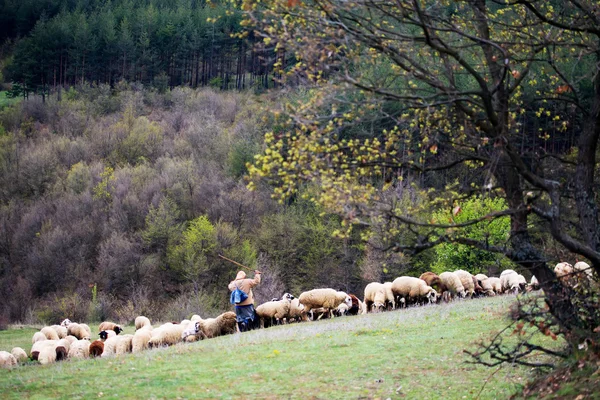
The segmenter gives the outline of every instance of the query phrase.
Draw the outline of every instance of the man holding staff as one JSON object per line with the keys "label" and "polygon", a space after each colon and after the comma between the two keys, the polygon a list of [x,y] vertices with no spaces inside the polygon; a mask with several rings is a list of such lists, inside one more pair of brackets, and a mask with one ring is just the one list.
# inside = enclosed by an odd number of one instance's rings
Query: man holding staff
{"label": "man holding staff", "polygon": [[[235,279],[228,286],[229,290],[232,291],[239,289],[246,293],[248,297],[243,301],[235,305],[236,318],[240,332],[250,330],[255,320],[254,299],[253,294],[251,289],[256,286],[261,282],[261,272],[258,270],[254,270],[254,279],[246,278],[246,274],[244,271],[240,270],[237,274]],[[219,255],[222,258],[235,263],[238,265],[243,266],[242,265]]]}

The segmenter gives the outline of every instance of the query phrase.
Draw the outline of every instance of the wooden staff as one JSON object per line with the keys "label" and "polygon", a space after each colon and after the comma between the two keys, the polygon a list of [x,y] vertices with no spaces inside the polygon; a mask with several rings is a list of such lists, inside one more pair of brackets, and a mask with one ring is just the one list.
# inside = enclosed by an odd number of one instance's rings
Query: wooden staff
{"label": "wooden staff", "polygon": [[256,270],[254,270],[251,268],[241,264],[222,255],[220,254],[218,254],[219,257],[223,259],[233,263],[243,268],[248,270],[258,272],[256,273],[261,273],[260,271]]}

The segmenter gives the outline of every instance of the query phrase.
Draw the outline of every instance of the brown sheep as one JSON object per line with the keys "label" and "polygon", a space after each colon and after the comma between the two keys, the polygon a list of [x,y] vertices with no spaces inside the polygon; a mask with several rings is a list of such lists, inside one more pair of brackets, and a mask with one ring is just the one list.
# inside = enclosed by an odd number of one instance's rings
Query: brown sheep
{"label": "brown sheep", "polygon": [[100,357],[104,351],[104,344],[105,343],[100,340],[96,340],[90,344],[89,349],[89,353],[90,357]]}
{"label": "brown sheep", "polygon": [[446,292],[447,288],[438,275],[432,272],[425,272],[418,278],[426,281],[427,285],[433,288],[437,291],[439,296],[437,301],[440,302],[443,296],[444,292]]}

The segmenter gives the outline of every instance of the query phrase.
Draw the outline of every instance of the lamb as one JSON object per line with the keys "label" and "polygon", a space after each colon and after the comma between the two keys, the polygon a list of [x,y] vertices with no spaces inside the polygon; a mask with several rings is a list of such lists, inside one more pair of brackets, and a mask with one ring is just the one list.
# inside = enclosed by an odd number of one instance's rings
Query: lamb
{"label": "lamb", "polygon": [[475,288],[473,280],[473,276],[467,271],[461,270],[457,270],[453,273],[458,276],[461,281],[462,284],[466,293],[466,296],[471,297],[472,297],[475,292]]}
{"label": "lamb", "polygon": [[291,294],[285,293],[281,300],[271,301],[259,305],[256,309],[256,314],[260,319],[260,327],[265,328],[265,321],[268,321],[269,327],[275,320],[275,324],[284,322],[283,321],[289,314],[291,303],[294,298]]}
{"label": "lamb", "polygon": [[486,282],[492,287],[493,291],[497,294],[501,294],[505,291],[503,291],[501,279],[497,277],[489,277]]}
{"label": "lamb", "polygon": [[116,336],[118,334],[114,331],[110,330],[104,330],[99,333],[100,340],[105,341],[109,338]]}
{"label": "lamb", "polygon": [[6,351],[0,351],[0,368],[4,368],[8,369],[13,367],[17,365],[17,359],[10,353]]}
{"label": "lamb", "polygon": [[145,350],[149,348],[149,342],[152,337],[152,328],[147,325],[142,328],[137,330],[134,335],[132,339],[132,353],[137,353],[141,351]]}
{"label": "lamb", "polygon": [[66,327],[59,325],[52,325],[51,328],[54,329],[57,333],[59,339],[64,339],[67,335],[68,337],[68,331]]}
{"label": "lamb", "polygon": [[11,351],[11,353],[19,363],[27,361],[28,359],[27,352],[26,354],[25,350],[19,347],[14,347]]}
{"label": "lamb", "polygon": [[75,358],[82,359],[89,358],[90,354],[90,340],[77,340],[71,344],[68,354],[68,358],[71,359]]}
{"label": "lamb", "polygon": [[[364,294],[364,301],[366,305],[368,312],[379,312],[384,310],[387,297],[386,292],[386,288],[383,284],[376,282],[371,282],[365,287]],[[393,293],[393,286],[392,291]]]}
{"label": "lamb", "polygon": [[446,286],[444,285],[439,276],[432,272],[425,272],[418,278],[425,281],[426,283],[437,291],[439,295],[439,300],[441,300],[447,290]]}
{"label": "lamb", "polygon": [[341,303],[333,312],[333,314],[337,317],[339,317],[344,316],[348,314],[349,308],[347,304],[343,303]]}
{"label": "lamb", "polygon": [[210,318],[196,322],[198,332],[201,332],[203,338],[212,338],[223,335],[235,333],[237,327],[236,316],[234,312],[229,311],[222,314],[215,318]]}
{"label": "lamb", "polygon": [[45,335],[47,340],[59,340],[59,337],[57,332],[52,328],[48,326],[44,327],[39,331]]}
{"label": "lamb", "polygon": [[344,292],[328,288],[321,289],[315,289],[302,293],[299,297],[299,302],[304,306],[307,313],[314,308],[325,308],[331,317],[332,310],[336,308],[340,303],[345,303],[349,306],[351,306],[352,301],[350,297]]}
{"label": "lamb", "polygon": [[38,360],[39,355],[42,349],[46,346],[52,345],[56,345],[57,341],[53,340],[45,340],[43,341],[39,341],[34,343],[32,346],[31,350],[30,355],[33,360]]}
{"label": "lamb", "polygon": [[72,323],[67,326],[68,334],[73,336],[77,338],[78,340],[82,340],[85,339],[90,340],[91,336],[91,332],[90,332],[86,329],[84,325],[76,323]]}
{"label": "lamb", "polygon": [[40,333],[39,331],[35,333],[32,338],[32,344],[34,344],[36,342],[41,341],[48,340],[46,336],[41,331]]}
{"label": "lamb", "polygon": [[464,287],[460,279],[457,275],[452,272],[442,272],[439,276],[443,284],[447,289],[444,295],[444,299],[447,301],[457,296],[465,298],[466,292]]}
{"label": "lamb", "polygon": [[57,342],[55,349],[56,357],[56,361],[59,361],[66,360],[70,349],[70,343],[67,339],[62,339]]}
{"label": "lamb", "polygon": [[135,320],[135,327],[136,331],[145,327],[151,327],[151,325],[150,321],[147,317],[143,316],[137,316]]}
{"label": "lamb", "polygon": [[105,344],[103,341],[99,340],[94,340],[89,346],[89,356],[93,358],[102,356],[102,355],[104,351]]}
{"label": "lamb", "polygon": [[418,278],[412,277],[404,276],[394,279],[392,288],[394,296],[405,300],[405,304],[416,303],[426,300],[430,303],[437,301],[437,292],[431,287],[426,284],[426,282]]}
{"label": "lamb", "polygon": [[120,325],[110,322],[104,321],[106,322],[102,322],[99,326],[99,332],[104,331],[113,330],[117,335],[124,330],[122,328]]}
{"label": "lamb", "polygon": [[179,324],[166,323],[153,330],[151,338],[148,343],[150,348],[173,345],[182,341],[181,336],[186,327]]}

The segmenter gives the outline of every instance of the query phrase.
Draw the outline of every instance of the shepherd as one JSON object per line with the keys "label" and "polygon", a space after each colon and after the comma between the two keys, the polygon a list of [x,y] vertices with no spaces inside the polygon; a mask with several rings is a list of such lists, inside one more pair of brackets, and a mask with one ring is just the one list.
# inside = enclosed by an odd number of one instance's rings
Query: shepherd
{"label": "shepherd", "polygon": [[244,292],[248,297],[238,303],[235,303],[236,319],[238,326],[240,332],[248,331],[254,327],[256,318],[254,307],[254,297],[251,289],[256,286],[261,282],[261,272],[257,270],[254,271],[254,279],[246,278],[246,273],[240,270],[237,274],[235,279],[230,283],[228,287],[230,291],[240,290]]}

